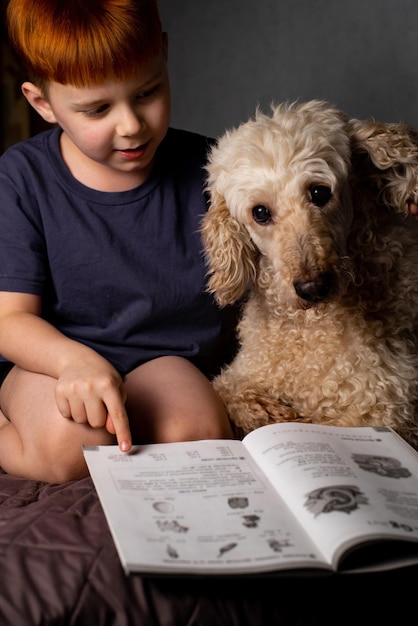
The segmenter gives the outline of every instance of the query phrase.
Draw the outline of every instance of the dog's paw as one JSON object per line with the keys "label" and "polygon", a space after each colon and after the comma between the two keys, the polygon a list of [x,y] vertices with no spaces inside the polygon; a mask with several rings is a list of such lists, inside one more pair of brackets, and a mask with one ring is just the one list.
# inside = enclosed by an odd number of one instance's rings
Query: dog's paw
{"label": "dog's paw", "polygon": [[284,404],[279,400],[267,394],[258,392],[253,390],[247,390],[237,396],[228,397],[220,393],[223,398],[229,417],[239,431],[246,434],[262,426],[280,422],[299,421],[299,416],[292,408]]}

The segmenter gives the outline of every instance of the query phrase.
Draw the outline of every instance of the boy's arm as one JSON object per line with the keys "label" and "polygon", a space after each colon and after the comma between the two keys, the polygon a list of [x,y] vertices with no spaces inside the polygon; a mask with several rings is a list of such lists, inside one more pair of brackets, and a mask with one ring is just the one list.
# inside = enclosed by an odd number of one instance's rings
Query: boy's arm
{"label": "boy's arm", "polygon": [[89,347],[65,336],[41,317],[41,297],[31,294],[8,292],[0,292],[0,353],[4,357],[25,370],[44,374],[56,379],[56,400],[58,408],[62,415],[79,423],[88,423],[94,428],[105,426],[110,433],[115,434],[120,448],[124,451],[130,450],[132,443],[125,403],[126,398],[124,384],[117,370],[105,359]]}

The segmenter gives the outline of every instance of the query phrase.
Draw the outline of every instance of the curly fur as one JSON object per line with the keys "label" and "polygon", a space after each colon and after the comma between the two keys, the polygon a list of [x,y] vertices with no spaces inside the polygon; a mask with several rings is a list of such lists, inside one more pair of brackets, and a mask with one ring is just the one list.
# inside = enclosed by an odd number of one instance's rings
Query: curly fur
{"label": "curly fur", "polygon": [[418,138],[413,129],[401,124],[387,124],[350,119],[342,112],[324,101],[277,105],[270,117],[258,111],[253,119],[224,134],[213,149],[207,166],[210,209],[203,219],[201,230],[209,268],[208,290],[214,294],[221,307],[242,301],[242,314],[238,327],[239,348],[235,357],[213,381],[240,433],[245,433],[267,423],[288,420],[348,426],[391,426],[417,448],[418,442],[418,230],[416,221],[409,216],[408,201],[418,201]]}

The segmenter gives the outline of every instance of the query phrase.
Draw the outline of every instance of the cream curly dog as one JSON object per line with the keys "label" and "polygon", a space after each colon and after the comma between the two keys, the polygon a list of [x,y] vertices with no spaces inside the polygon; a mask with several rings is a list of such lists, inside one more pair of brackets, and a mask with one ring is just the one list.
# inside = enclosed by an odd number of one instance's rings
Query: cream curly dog
{"label": "cream curly dog", "polygon": [[324,101],[279,105],[270,117],[258,112],[255,118],[222,136],[212,151],[207,168],[210,209],[203,219],[202,232],[209,268],[208,288],[222,307],[243,301],[242,315],[238,328],[239,348],[233,361],[213,381],[241,435],[269,422],[298,421],[348,426],[390,426],[418,447],[418,224],[409,214],[409,202],[418,203],[418,138],[412,129],[403,125],[354,120]]}

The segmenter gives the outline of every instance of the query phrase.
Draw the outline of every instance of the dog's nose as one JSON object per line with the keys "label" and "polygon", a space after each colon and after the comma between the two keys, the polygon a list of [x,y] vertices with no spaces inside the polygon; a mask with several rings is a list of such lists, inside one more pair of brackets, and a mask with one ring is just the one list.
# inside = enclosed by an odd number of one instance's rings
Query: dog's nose
{"label": "dog's nose", "polygon": [[331,272],[324,272],[317,275],[312,279],[308,280],[295,280],[293,284],[296,292],[299,297],[308,302],[314,303],[315,302],[320,302],[329,296],[333,282],[333,277]]}

